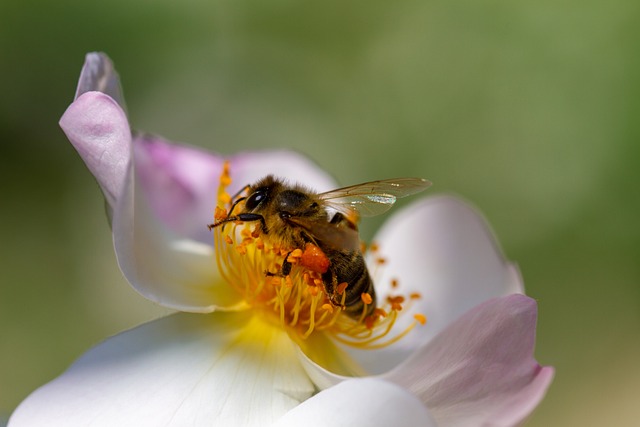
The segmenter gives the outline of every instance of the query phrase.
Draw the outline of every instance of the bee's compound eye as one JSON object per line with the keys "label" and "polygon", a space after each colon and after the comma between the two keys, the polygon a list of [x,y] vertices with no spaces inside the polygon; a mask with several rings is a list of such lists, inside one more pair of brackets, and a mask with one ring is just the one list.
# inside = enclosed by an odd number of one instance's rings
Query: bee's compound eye
{"label": "bee's compound eye", "polygon": [[254,209],[267,198],[267,195],[265,191],[261,190],[257,190],[247,198],[245,202],[245,206],[248,210],[252,210]]}

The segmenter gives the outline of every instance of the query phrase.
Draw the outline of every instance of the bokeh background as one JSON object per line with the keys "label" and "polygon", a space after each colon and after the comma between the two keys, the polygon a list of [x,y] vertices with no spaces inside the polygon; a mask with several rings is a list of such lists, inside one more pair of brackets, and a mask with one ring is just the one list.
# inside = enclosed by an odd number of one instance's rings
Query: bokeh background
{"label": "bokeh background", "polygon": [[[432,193],[457,193],[472,202],[487,216],[509,258],[519,263],[528,291],[539,303],[537,359],[557,367],[557,376],[545,400],[528,422],[528,426],[632,426],[640,417],[640,119],[639,2],[633,0],[516,2],[507,0],[400,1],[188,0],[116,0],[108,2],[25,0],[3,0],[0,7],[0,413],[6,417],[29,392],[61,373],[77,356],[106,337],[167,312],[138,296],[121,277],[116,265],[99,190],[56,123],[72,99],[85,52],[101,49],[110,55],[120,72],[132,124],[138,129],[230,154],[245,149],[289,147],[308,154],[344,184],[396,176],[423,176],[435,182]],[[370,238],[382,218],[366,222],[363,233]]]}

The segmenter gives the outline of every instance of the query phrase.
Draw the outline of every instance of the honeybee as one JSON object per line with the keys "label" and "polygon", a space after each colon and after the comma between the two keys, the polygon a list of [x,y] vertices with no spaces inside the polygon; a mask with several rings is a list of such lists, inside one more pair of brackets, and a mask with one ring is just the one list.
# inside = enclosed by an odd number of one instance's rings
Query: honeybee
{"label": "honeybee", "polygon": [[[365,309],[368,316],[376,307],[375,289],[365,263],[361,247],[357,224],[360,216],[372,216],[380,214],[390,209],[397,199],[423,191],[431,185],[429,181],[417,178],[402,178],[374,181],[346,187],[322,193],[318,193],[298,184],[290,185],[272,175],[268,175],[255,183],[245,186],[236,196],[227,217],[209,225],[210,229],[231,222],[259,222],[260,231],[273,243],[292,252],[296,249],[304,250],[312,260],[307,263],[306,267],[321,274],[325,292],[334,306],[340,306],[351,317],[359,319]],[[286,255],[280,272],[265,272],[271,276],[288,276],[293,266]],[[366,292],[373,299],[366,307],[361,296]],[[339,296],[338,285],[347,283],[344,296]]]}

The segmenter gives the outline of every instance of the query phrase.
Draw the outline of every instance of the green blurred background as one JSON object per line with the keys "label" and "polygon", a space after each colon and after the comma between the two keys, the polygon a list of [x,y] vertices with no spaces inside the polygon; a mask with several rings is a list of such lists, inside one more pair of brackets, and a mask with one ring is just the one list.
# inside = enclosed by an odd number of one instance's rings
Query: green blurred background
{"label": "green blurred background", "polygon": [[[0,233],[0,414],[8,415],[27,394],[63,371],[76,357],[105,337],[167,312],[138,296],[121,277],[116,265],[99,190],[56,123],[72,99],[85,52],[102,49],[112,57],[121,75],[131,120],[136,128],[225,153],[254,148],[290,147],[308,154],[344,184],[395,176],[424,176],[435,182],[432,193],[459,193],[484,211],[509,258],[519,263],[529,292],[539,303],[537,360],[557,367],[557,377],[545,400],[528,422],[529,426],[635,426],[640,415],[640,190],[640,109],[639,2],[633,0],[516,2],[507,0],[434,2],[430,1],[185,1],[117,0],[112,2],[5,0],[0,5]],[[370,237],[382,219],[365,223],[364,234]]]}

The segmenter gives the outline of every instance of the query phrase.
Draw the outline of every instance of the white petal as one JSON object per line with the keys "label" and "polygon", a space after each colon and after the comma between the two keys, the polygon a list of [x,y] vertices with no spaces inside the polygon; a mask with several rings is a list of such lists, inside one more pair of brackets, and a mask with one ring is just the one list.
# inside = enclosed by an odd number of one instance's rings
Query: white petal
{"label": "white petal", "polygon": [[327,191],[338,187],[329,174],[323,170],[316,164],[301,154],[291,151],[280,150],[278,151],[246,152],[237,154],[230,158],[231,166],[231,175],[234,181],[230,189],[231,193],[240,189],[245,185],[250,184],[267,175],[271,174],[284,179],[291,183],[300,183],[318,192]]}
{"label": "white petal", "polygon": [[[387,222],[374,239],[380,246],[379,254],[387,260],[375,277],[376,289],[380,301],[390,293],[407,295],[416,291],[422,297],[400,316],[392,332],[402,331],[413,321],[413,313],[423,313],[428,319],[426,326],[419,325],[404,338],[392,346],[378,351],[351,351],[352,355],[372,373],[382,373],[398,364],[414,349],[429,341],[445,327],[475,305],[494,297],[523,292],[523,284],[517,268],[505,259],[491,231],[483,218],[469,205],[454,197],[442,196],[428,198],[413,204],[396,214]],[[392,279],[398,279],[398,289],[392,289],[390,285]]]}
{"label": "white petal", "polygon": [[86,353],[61,376],[36,391],[20,405],[10,420],[11,427],[134,426],[265,426],[276,420],[311,395],[313,388],[297,361],[293,345],[284,332],[256,319],[237,313],[218,313],[203,315],[181,313],[155,321],[113,337]]}
{"label": "white petal", "polygon": [[369,378],[348,380],[321,392],[304,402],[288,413],[276,423],[274,427],[360,427],[414,427],[418,426],[429,427],[436,425],[429,414],[426,407],[413,395],[404,389],[391,383],[377,379]]}
{"label": "white petal", "polygon": [[541,367],[533,357],[537,308],[534,300],[523,295],[512,295],[490,300],[475,307],[445,329],[436,338],[413,354],[410,358],[396,368],[384,375],[385,379],[395,382],[415,393],[430,408],[431,412],[441,425],[461,427],[471,427],[480,425],[501,426],[519,425],[541,401],[553,378],[554,369],[550,367]]}
{"label": "white petal", "polygon": [[198,312],[210,312],[220,308],[226,309],[238,303],[241,299],[220,276],[216,266],[212,247],[195,241],[183,240],[161,224],[142,197],[133,198],[135,193],[141,193],[138,183],[128,178],[126,191],[120,198],[113,215],[113,231],[114,243],[119,266],[132,286],[145,297],[164,306],[181,311]]}

